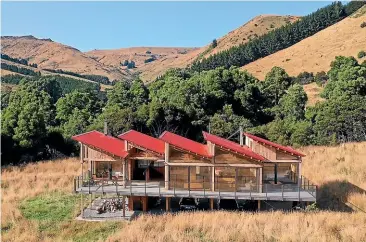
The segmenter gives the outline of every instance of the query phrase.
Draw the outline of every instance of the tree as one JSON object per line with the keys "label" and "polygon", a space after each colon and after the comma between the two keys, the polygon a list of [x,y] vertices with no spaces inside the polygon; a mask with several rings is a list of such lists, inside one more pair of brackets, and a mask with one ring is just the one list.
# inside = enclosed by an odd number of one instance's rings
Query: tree
{"label": "tree", "polygon": [[213,39],[211,46],[212,48],[216,48],[218,43],[217,44],[217,40],[215,39]]}
{"label": "tree", "polygon": [[47,128],[52,124],[53,116],[52,98],[50,96],[46,91],[41,89],[39,83],[26,83],[21,85],[18,89],[11,94],[8,107],[6,108],[2,117],[2,134],[12,137],[20,146],[26,148],[42,146],[42,140],[47,134]]}
{"label": "tree", "polygon": [[116,104],[107,106],[94,122],[94,123],[89,126],[87,130],[93,130],[93,129],[102,131],[104,127],[104,122],[107,122],[110,134],[116,136],[131,129],[135,128],[135,123],[136,115],[131,108],[122,108]]}
{"label": "tree", "polygon": [[131,60],[127,65],[128,70],[129,69],[131,69],[135,68],[135,62]]}
{"label": "tree", "polygon": [[68,94],[64,97],[59,99],[56,105],[57,114],[56,117],[59,122],[60,120],[60,127],[62,128],[64,136],[68,138],[76,134],[80,133],[85,132],[87,128],[94,120],[101,111],[102,107],[102,102],[100,101],[95,93],[81,93],[75,90],[75,92]]}
{"label": "tree", "polygon": [[328,78],[327,74],[323,71],[316,73],[315,77],[314,78],[314,79],[318,86],[322,86],[327,82]]}
{"label": "tree", "polygon": [[301,85],[309,84],[310,83],[314,82],[314,77],[313,73],[305,72],[303,72],[299,74],[295,79],[295,83],[297,83]]}
{"label": "tree", "polygon": [[314,132],[316,136],[316,143],[322,145],[335,143],[366,140],[366,100],[365,96],[354,95],[350,97],[342,96],[320,103],[316,107],[315,115],[313,118],[314,122]]}
{"label": "tree", "polygon": [[240,126],[242,126],[244,130],[249,129],[247,128],[253,127],[252,126],[251,122],[247,119],[241,116],[235,115],[232,109],[232,105],[225,105],[222,111],[218,113],[217,113],[212,117],[210,119],[210,131],[214,134],[218,135],[222,137],[228,137],[236,131],[237,131]]}
{"label": "tree", "polygon": [[287,118],[290,119],[297,121],[297,120],[301,120],[305,118],[305,106],[308,99],[306,94],[302,86],[298,84],[295,84],[289,88],[286,94],[282,96],[280,100],[279,101],[279,105],[276,106],[272,109],[275,114],[276,118],[283,119]]}
{"label": "tree", "polygon": [[273,67],[270,72],[266,75],[265,79],[262,85],[262,91],[269,103],[270,107],[272,107],[276,105],[278,105],[280,98],[285,94],[287,89],[289,88],[292,83],[292,81],[288,74],[287,74],[285,70],[279,67]]}
{"label": "tree", "polygon": [[351,57],[344,57],[338,56],[335,61],[332,62],[330,71],[328,73],[329,79],[327,84],[321,94],[321,96],[328,99],[335,98],[342,96],[346,96],[350,97],[353,95],[366,95],[366,67],[362,66],[358,64],[355,58]]}

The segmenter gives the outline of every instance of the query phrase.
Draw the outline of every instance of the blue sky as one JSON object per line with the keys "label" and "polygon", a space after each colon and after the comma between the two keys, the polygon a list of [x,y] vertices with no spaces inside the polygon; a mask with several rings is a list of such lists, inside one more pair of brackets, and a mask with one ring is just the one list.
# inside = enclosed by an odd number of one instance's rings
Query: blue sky
{"label": "blue sky", "polygon": [[83,51],[95,49],[111,49],[136,46],[165,46],[198,47],[202,46],[238,27],[259,14],[306,15],[330,3],[329,2],[1,2],[1,35],[33,35],[39,38],[50,38],[55,41],[70,45]]}

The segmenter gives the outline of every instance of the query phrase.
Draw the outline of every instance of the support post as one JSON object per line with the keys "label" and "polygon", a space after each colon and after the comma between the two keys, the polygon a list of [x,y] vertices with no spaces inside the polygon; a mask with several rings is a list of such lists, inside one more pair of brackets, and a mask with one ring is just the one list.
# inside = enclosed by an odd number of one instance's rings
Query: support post
{"label": "support post", "polygon": [[212,175],[211,180],[211,190],[214,191],[215,191],[215,167],[213,166],[211,170],[211,177]]}
{"label": "support post", "polygon": [[209,199],[210,203],[210,209],[213,210],[214,208],[214,199],[212,198]]}
{"label": "support post", "polygon": [[239,168],[235,167],[235,199],[236,199],[237,185],[238,173],[238,169]]}
{"label": "support post", "polygon": [[298,164],[298,172],[297,176],[298,178],[298,185],[300,188],[301,184],[301,167],[302,169],[301,165],[302,166],[301,162],[299,163]]}
{"label": "support post", "polygon": [[169,173],[169,164],[168,166],[169,160],[169,144],[167,143],[165,143],[165,158],[164,156],[165,160],[165,189],[169,190],[169,182],[170,178]]}
{"label": "support post", "polygon": [[122,166],[123,165],[122,169],[123,169],[122,173],[123,171],[123,188],[126,188],[126,183],[127,179],[126,174],[126,159],[124,159],[123,162]]}
{"label": "support post", "polygon": [[262,210],[261,209],[261,202],[262,201],[258,200],[258,211]]}
{"label": "support post", "polygon": [[128,201],[129,210],[132,211],[134,210],[134,200],[132,196],[131,195],[128,199],[129,203]]}
{"label": "support post", "polygon": [[83,211],[84,210],[83,207],[83,194],[81,191],[81,218],[84,218]]}
{"label": "support post", "polygon": [[188,184],[189,198],[190,196],[190,166],[188,166]]}
{"label": "support post", "polygon": [[275,163],[274,168],[274,184],[277,184],[277,169],[278,171],[277,163]]}
{"label": "support post", "polygon": [[170,202],[171,198],[170,197],[166,197],[166,211],[169,212],[170,210],[170,204],[171,200]]}
{"label": "support post", "polygon": [[123,216],[124,218],[125,216],[125,207],[126,209],[125,204],[125,196],[122,196],[122,208],[123,212],[122,210]]}
{"label": "support post", "polygon": [[149,197],[145,196],[143,197],[142,198],[143,212],[147,212],[148,202],[148,198]]}
{"label": "support post", "polygon": [[259,168],[259,192],[262,193],[263,191],[263,168],[261,168],[263,167]]}

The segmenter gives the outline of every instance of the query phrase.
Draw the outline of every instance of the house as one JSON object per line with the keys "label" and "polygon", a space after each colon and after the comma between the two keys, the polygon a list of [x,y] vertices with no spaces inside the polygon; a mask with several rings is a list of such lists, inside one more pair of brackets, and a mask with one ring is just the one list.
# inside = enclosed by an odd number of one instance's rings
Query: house
{"label": "house", "polygon": [[214,199],[230,199],[258,201],[258,210],[262,205],[274,202],[314,202],[316,198],[316,186],[301,176],[301,166],[303,154],[290,147],[277,144],[248,133],[240,132],[241,144],[229,140],[203,131],[205,144],[199,143],[176,134],[166,131],[161,134],[158,139],[134,130],[131,130],[120,135],[116,138],[97,131],[93,131],[72,137],[80,143],[80,159],[83,173],[75,179],[75,192],[87,194],[117,194],[123,198],[127,197],[130,210],[139,209],[143,211],[149,210],[149,198],[164,197],[166,201],[166,209],[170,211],[170,202],[172,197],[189,197],[209,199],[210,208],[214,208]]}

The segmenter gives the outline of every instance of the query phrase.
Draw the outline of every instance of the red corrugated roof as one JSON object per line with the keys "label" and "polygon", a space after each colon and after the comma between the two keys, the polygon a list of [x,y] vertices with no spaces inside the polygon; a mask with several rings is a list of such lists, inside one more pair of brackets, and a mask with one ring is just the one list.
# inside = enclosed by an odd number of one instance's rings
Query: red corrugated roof
{"label": "red corrugated roof", "polygon": [[83,144],[92,146],[101,150],[107,153],[120,157],[125,158],[128,154],[124,149],[124,143],[123,141],[113,137],[97,131],[93,131],[85,133],[79,135],[73,136],[72,139],[80,142]]}
{"label": "red corrugated roof", "polygon": [[279,149],[286,152],[291,153],[295,155],[304,157],[305,155],[293,149],[292,147],[288,146],[283,146],[281,145],[270,141],[256,136],[248,133],[244,133],[244,135],[258,142],[264,143],[265,144]]}
{"label": "red corrugated roof", "polygon": [[118,138],[125,140],[135,145],[157,153],[163,155],[164,155],[165,151],[165,146],[164,142],[158,139],[153,137],[134,130],[131,130],[119,135]]}
{"label": "red corrugated roof", "polygon": [[215,144],[216,145],[221,146],[224,148],[231,150],[247,157],[249,157],[260,161],[264,161],[266,159],[265,158],[249,149],[249,147],[245,146],[240,146],[240,144],[234,142],[220,137],[203,131],[203,135],[206,140],[211,142]]}
{"label": "red corrugated roof", "polygon": [[182,136],[166,131],[164,132],[163,132],[159,138],[163,141],[179,148],[193,153],[207,158],[213,157],[209,153],[206,145],[202,144],[186,138]]}

